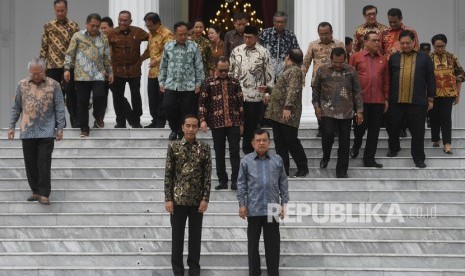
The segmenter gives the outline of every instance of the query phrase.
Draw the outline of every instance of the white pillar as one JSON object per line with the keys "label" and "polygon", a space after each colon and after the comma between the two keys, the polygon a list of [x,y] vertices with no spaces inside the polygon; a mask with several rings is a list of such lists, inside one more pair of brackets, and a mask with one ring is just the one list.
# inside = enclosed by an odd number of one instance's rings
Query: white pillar
{"label": "white pillar", "polygon": [[[109,0],[109,15],[113,20],[116,26],[119,12],[123,10],[127,10],[131,12],[133,21],[132,25],[140,27],[147,31],[145,27],[145,23],[143,18],[147,12],[159,12],[159,0]],[[142,98],[143,110],[143,114],[141,118],[143,124],[148,122],[152,119],[150,115],[148,102],[147,89],[148,65],[148,59],[142,65],[141,89],[140,90]],[[108,106],[105,121],[109,122],[110,124],[115,122],[115,115],[112,96],[110,91],[108,99]],[[127,84],[125,95],[130,102],[130,92],[129,87]],[[147,43],[145,42],[141,44],[141,53],[146,49]]]}
{"label": "white pillar", "polygon": [[[345,32],[345,11],[344,0],[295,0],[294,5],[294,30],[301,48],[305,55],[305,53],[311,41],[318,39],[317,27],[319,23],[325,21],[330,23],[333,28],[333,37],[344,42]],[[306,125],[316,125],[316,119],[311,101],[311,95],[312,91],[310,85],[312,68],[309,69],[306,79],[306,86],[303,92],[303,110],[301,122]]]}
{"label": "white pillar", "polygon": [[1,88],[0,101],[0,105],[1,111],[0,115],[1,121],[0,123],[2,127],[9,127],[8,123],[9,123],[11,108],[15,94],[15,72],[15,63],[14,54],[15,50],[14,45],[14,10],[15,4],[13,0],[0,0],[0,79]]}

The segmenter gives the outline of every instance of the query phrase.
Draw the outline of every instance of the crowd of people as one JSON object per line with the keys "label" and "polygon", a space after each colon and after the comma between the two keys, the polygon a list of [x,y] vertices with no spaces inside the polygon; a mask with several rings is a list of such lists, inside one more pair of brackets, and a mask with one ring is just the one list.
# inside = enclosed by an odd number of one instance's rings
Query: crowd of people
{"label": "crowd of people", "polygon": [[[167,120],[171,131],[166,163],[165,190],[166,210],[170,213],[173,230],[172,264],[175,275],[184,274],[182,255],[185,223],[189,217],[189,275],[200,275],[199,264],[202,217],[208,206],[212,172],[210,147],[195,137],[199,130],[212,132],[218,181],[217,190],[228,189],[237,190],[241,218],[248,219],[249,261],[250,275],[260,275],[258,243],[262,227],[265,233],[268,275],[279,275],[279,231],[277,218],[267,222],[267,203],[282,204],[281,217],[289,198],[287,189],[291,155],[298,168],[294,177],[307,177],[309,172],[307,157],[298,136],[302,107],[302,92],[309,69],[313,65],[311,80],[312,102],[318,122],[323,152],[319,167],[327,169],[335,136],[339,137],[336,170],[337,178],[348,178],[349,159],[358,157],[364,134],[368,132],[363,158],[364,167],[383,168],[375,159],[380,129],[384,125],[389,136],[388,158],[397,156],[403,131],[408,128],[412,137],[411,154],[416,168],[426,168],[424,151],[425,119],[429,117],[433,147],[440,147],[441,138],[445,154],[452,154],[451,139],[451,113],[453,105],[459,102],[461,87],[465,74],[455,55],[446,51],[447,37],[443,34],[436,34],[429,43],[420,44],[415,30],[404,25],[402,11],[395,7],[387,12],[389,27],[377,22],[378,9],[369,4],[362,9],[365,22],[356,29],[353,39],[347,37],[344,42],[334,39],[332,25],[322,21],[317,28],[319,39],[311,41],[304,56],[294,33],[286,28],[287,14],[279,11],[274,14],[272,27],[259,32],[258,27],[249,25],[247,15],[240,13],[233,15],[234,29],[226,33],[223,41],[220,29],[216,26],[207,27],[200,18],[191,23],[177,22],[171,30],[163,25],[158,13],[150,12],[144,16],[146,30],[132,25],[132,14],[128,11],[121,11],[118,16],[118,26],[114,28],[111,18],[92,13],[87,17],[85,29],[81,30],[77,23],[67,18],[67,0],[54,0],[55,18],[44,26],[39,58],[32,59],[28,64],[29,76],[19,82],[10,120],[9,140],[14,138],[16,124],[21,115],[20,125],[27,176],[33,194],[27,199],[49,205],[51,159],[55,139],[62,140],[65,123],[65,103],[68,110],[71,127],[80,129],[82,139],[90,135],[89,108],[93,108],[94,128],[103,128],[108,94],[111,89],[116,117],[116,128],[141,128],[142,103],[140,89],[142,60],[150,59],[147,90],[152,121],[146,128],[164,128]],[[228,177],[225,162],[226,139],[228,143],[232,174]],[[262,126],[272,127],[276,154],[269,152],[270,134]],[[124,96],[126,84],[130,87],[131,102]],[[355,139],[350,148],[350,134],[353,125]],[[143,41],[148,41],[146,50],[141,54],[140,47]],[[241,136],[244,159],[240,159]]]}

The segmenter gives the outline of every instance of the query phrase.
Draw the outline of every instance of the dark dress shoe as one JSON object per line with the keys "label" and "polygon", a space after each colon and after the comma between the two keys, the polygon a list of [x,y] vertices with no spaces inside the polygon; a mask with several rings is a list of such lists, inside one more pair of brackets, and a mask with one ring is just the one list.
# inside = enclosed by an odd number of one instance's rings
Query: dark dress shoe
{"label": "dark dress shoe", "polygon": [[215,190],[229,189],[228,188],[228,187],[227,183],[220,183],[219,185],[215,186]]}
{"label": "dark dress shoe", "polygon": [[157,124],[153,122],[148,125],[143,127],[146,128],[157,128]]}
{"label": "dark dress shoe", "polygon": [[350,157],[354,159],[358,157],[359,153],[359,149],[357,148],[353,148],[355,147],[351,148],[350,153]]}
{"label": "dark dress shoe", "polygon": [[126,125],[125,124],[121,124],[117,123],[114,127],[115,128],[126,128]]}
{"label": "dark dress shoe", "polygon": [[402,130],[400,133],[399,137],[404,138],[408,137],[407,136],[407,134],[406,130]]}
{"label": "dark dress shoe", "polygon": [[40,197],[40,195],[36,194],[35,194],[31,195],[31,196],[27,198],[27,201],[38,201]]}
{"label": "dark dress shoe", "polygon": [[322,134],[319,130],[316,136],[317,137],[322,137]]}
{"label": "dark dress shoe", "polygon": [[327,168],[329,160],[322,159],[320,162],[320,168]]}
{"label": "dark dress shoe", "polygon": [[306,169],[302,169],[298,170],[294,176],[292,177],[297,178],[304,177],[308,176],[309,172],[308,168]]}
{"label": "dark dress shoe", "polygon": [[169,140],[173,141],[177,139],[177,133],[175,132],[171,132],[169,136]]}
{"label": "dark dress shoe", "polygon": [[364,167],[371,167],[378,168],[382,168],[383,166],[382,164],[375,162],[377,161],[371,161],[373,162],[368,162],[364,163]]}
{"label": "dark dress shoe", "polygon": [[143,126],[139,123],[135,123],[130,125],[132,126],[130,127],[135,128],[143,128]]}
{"label": "dark dress shoe", "polygon": [[231,190],[235,190],[233,191],[237,190],[237,183],[235,182],[233,182],[231,186]]}
{"label": "dark dress shoe", "polygon": [[348,176],[347,172],[339,172],[341,173],[336,173],[336,177],[339,178],[348,178]]}
{"label": "dark dress shoe", "polygon": [[388,157],[396,157],[398,155],[398,151],[392,151],[390,149],[386,155]]}
{"label": "dark dress shoe", "polygon": [[425,161],[418,161],[420,162],[415,162],[415,166],[418,168],[425,168],[428,166],[423,162]]}
{"label": "dark dress shoe", "polygon": [[49,198],[42,196],[40,196],[38,200],[40,204],[47,205],[51,204],[50,203]]}

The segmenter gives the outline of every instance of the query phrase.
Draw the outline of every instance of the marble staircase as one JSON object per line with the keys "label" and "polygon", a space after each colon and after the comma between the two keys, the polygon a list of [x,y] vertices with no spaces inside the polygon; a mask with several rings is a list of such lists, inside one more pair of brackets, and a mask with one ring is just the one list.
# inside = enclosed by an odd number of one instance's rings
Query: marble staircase
{"label": "marble staircase", "polygon": [[[94,129],[88,139],[80,139],[78,129],[65,129],[65,140],[56,143],[52,168],[52,205],[45,206],[25,201],[30,192],[26,181],[20,141],[6,141],[6,130],[2,130],[0,142],[0,276],[80,275],[172,275],[170,264],[171,232],[169,217],[164,210],[163,181],[168,129]],[[383,169],[363,168],[361,158],[350,159],[349,179],[335,179],[335,158],[330,161],[328,169],[320,170],[321,144],[315,129],[305,128],[299,131],[309,160],[310,174],[308,178],[289,178],[290,199],[293,203],[313,207],[314,214],[300,217],[301,221],[285,221],[281,226],[281,275],[325,275],[436,276],[465,275],[465,129],[453,130],[453,155],[445,155],[441,149],[432,147],[428,130],[425,140],[428,168],[416,169],[410,157],[410,138],[403,138],[401,144],[403,149],[396,158],[385,157],[387,150],[387,134],[381,131],[377,161],[385,165]],[[210,205],[204,220],[201,266],[203,275],[248,275],[247,256],[246,222],[238,218],[238,208],[234,190],[212,191]],[[378,206],[375,217],[370,215],[367,206]],[[211,134],[198,135],[212,145]],[[342,207],[346,208],[342,214],[332,209]],[[291,175],[296,166],[291,161]],[[336,156],[337,140],[332,151]],[[213,185],[218,184],[214,171]],[[393,216],[392,211],[394,205],[397,213]],[[263,268],[266,263],[262,255]]]}

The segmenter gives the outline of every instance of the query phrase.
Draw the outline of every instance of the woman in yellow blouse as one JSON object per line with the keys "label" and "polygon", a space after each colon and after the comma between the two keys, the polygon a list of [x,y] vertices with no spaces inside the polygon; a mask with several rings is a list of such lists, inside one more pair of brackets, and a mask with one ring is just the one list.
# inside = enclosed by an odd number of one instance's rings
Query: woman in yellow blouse
{"label": "woman in yellow blouse", "polygon": [[436,82],[436,94],[431,112],[431,131],[433,147],[440,147],[440,130],[442,134],[443,151],[447,154],[452,154],[451,143],[452,122],[451,118],[452,108],[453,105],[458,104],[460,96],[461,84],[465,79],[464,70],[460,65],[456,56],[452,53],[446,51],[447,37],[443,34],[439,34],[432,37],[432,43],[434,50],[431,55],[434,66],[434,71]]}

